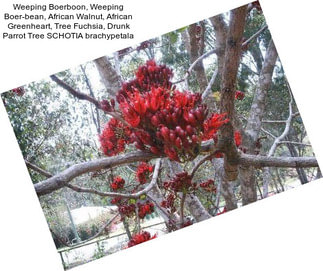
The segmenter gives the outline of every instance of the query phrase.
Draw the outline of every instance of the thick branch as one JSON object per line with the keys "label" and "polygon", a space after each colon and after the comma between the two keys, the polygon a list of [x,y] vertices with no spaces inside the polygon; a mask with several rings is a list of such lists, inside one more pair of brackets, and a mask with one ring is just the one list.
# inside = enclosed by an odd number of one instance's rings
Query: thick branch
{"label": "thick branch", "polygon": [[110,96],[113,98],[115,97],[117,92],[121,87],[121,77],[120,75],[106,56],[94,60],[94,62],[99,72],[102,82]]}
{"label": "thick branch", "polygon": [[103,197],[111,197],[132,198],[138,198],[142,195],[146,194],[148,192],[155,186],[157,181],[160,168],[160,159],[158,159],[155,165],[155,167],[152,179],[150,183],[143,189],[135,193],[130,193],[132,194],[126,193],[108,192],[104,192],[89,188],[86,188],[73,185],[69,183],[68,182],[65,186],[77,192],[89,193],[96,194]]}
{"label": "thick branch", "polygon": [[[100,159],[81,163],[74,165],[58,174],[42,182],[35,184],[34,187],[38,196],[48,194],[65,186],[72,180],[80,175],[104,169],[111,168],[121,165],[134,162],[150,160],[158,157],[151,153],[139,151],[128,153],[113,157]],[[241,154],[236,161],[238,164],[245,165],[250,165],[258,167],[267,167],[265,166],[274,167],[316,167],[319,165],[314,157],[269,157]],[[209,141],[205,146],[208,148],[213,145]]]}
{"label": "thick branch", "polygon": [[[221,90],[220,109],[220,113],[226,113],[228,118],[232,121],[235,117],[234,99],[237,74],[240,61],[241,51],[241,42],[244,29],[247,9],[247,6],[243,6],[232,11],[231,12],[231,18],[226,42],[225,61],[223,69]],[[224,166],[224,181],[232,181],[236,179],[238,174],[237,165],[236,166],[237,150],[234,143],[232,122],[229,122],[221,127],[218,139],[218,148],[225,153]]]}
{"label": "thick branch", "polygon": [[142,161],[149,160],[153,158],[157,158],[157,156],[149,152],[135,151],[137,152],[133,152],[112,157],[100,159],[92,161],[76,164],[67,169],[60,173],[42,182],[38,183],[34,185],[36,192],[38,196],[44,195],[61,188],[65,186],[69,182],[75,178],[85,173],[92,172],[103,169],[112,168],[121,165],[138,161]]}
{"label": "thick branch", "polygon": [[270,157],[257,155],[241,154],[237,162],[241,165],[251,166],[258,167],[284,167],[288,168],[305,167],[318,167],[318,163],[315,157]]}

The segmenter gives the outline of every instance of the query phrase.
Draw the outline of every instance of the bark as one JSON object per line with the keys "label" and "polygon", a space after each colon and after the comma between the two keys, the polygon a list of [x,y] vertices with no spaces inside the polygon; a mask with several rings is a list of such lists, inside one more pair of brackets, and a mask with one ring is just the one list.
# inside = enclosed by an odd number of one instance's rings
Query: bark
{"label": "bark", "polygon": [[129,163],[138,161],[142,161],[149,160],[157,156],[153,154],[148,152],[137,151],[112,157],[100,159],[82,163],[76,164],[72,166],[58,174],[42,182],[35,184],[34,187],[38,196],[44,195],[61,188],[65,186],[69,182],[75,178],[85,173],[97,171],[102,169],[106,169]]}
{"label": "bark", "polygon": [[[96,114],[96,116],[94,116],[94,113],[91,105],[92,118],[95,125],[97,129],[98,134],[101,134],[100,116],[99,112],[99,108],[97,107],[94,108],[94,110]],[[81,67],[80,65],[88,90],[89,88],[90,96],[92,97],[95,99],[96,99],[91,85],[88,77],[86,73],[85,67],[81,65]]]}
{"label": "bark", "polygon": [[194,218],[196,222],[199,222],[209,218],[211,218],[211,216],[204,207],[200,201],[197,196],[191,194],[187,194],[186,197],[185,202],[185,206],[189,211]]}
{"label": "bark", "polygon": [[[197,24],[193,24],[188,27],[189,41],[189,46],[188,50],[190,59],[190,63],[192,63],[197,59],[200,57],[199,50],[200,49],[199,42],[197,38],[198,32],[197,34],[196,28],[197,30]],[[199,92],[203,92],[207,87],[208,83],[207,84],[207,79],[202,61],[200,61],[194,66],[193,70],[195,71],[196,75],[196,76],[200,90]]]}
{"label": "bark", "polygon": [[[309,183],[305,172],[303,168],[296,168],[296,170],[298,174],[301,184]],[[287,143],[287,146],[292,157],[298,157],[298,153],[294,145],[295,144]],[[286,139],[291,140],[289,137]]]}
{"label": "bark", "polygon": [[217,89],[220,89],[222,74],[223,73],[224,61],[225,52],[228,27],[225,22],[223,18],[223,14],[210,18],[210,20],[213,26],[215,32],[216,40],[215,45],[217,57],[218,73],[214,83],[214,87]]}
{"label": "bark", "polygon": [[[235,88],[239,63],[240,63],[241,49],[241,44],[245,23],[247,8],[247,6],[243,6],[232,11],[231,12],[231,18],[226,43],[225,57],[224,58],[225,61],[223,69],[221,90],[220,109],[220,113],[226,113],[228,118],[232,121],[235,117],[234,101],[235,97]],[[237,165],[238,152],[234,142],[234,131],[232,123],[231,121],[220,128],[218,139],[218,148],[225,153],[224,160],[224,181],[232,181],[236,180],[238,174]]]}
{"label": "bark", "polygon": [[237,201],[233,190],[234,182],[229,182],[223,181],[222,184],[222,189],[221,193],[225,201],[225,205],[227,210],[229,211],[237,208]]}
{"label": "bark", "polygon": [[315,157],[270,157],[257,155],[241,154],[237,161],[240,165],[244,165],[262,168],[263,167],[282,167],[286,168],[309,167],[317,167],[318,165],[317,161]]}
{"label": "bark", "polygon": [[[247,149],[248,153],[254,153],[255,148],[255,144],[259,136],[261,128],[262,121],[265,111],[265,103],[267,92],[271,85],[273,72],[278,55],[273,41],[270,41],[260,75],[258,86],[255,93],[248,120],[243,136],[243,147]],[[257,191],[254,174],[254,168],[249,165],[240,166],[240,173],[241,185],[242,201],[244,205],[248,204],[257,200]]]}
{"label": "bark", "polygon": [[104,84],[105,88],[111,97],[115,97],[117,92],[121,87],[121,78],[117,71],[115,69],[112,64],[106,56],[93,60],[99,72],[101,79],[102,83]]}
{"label": "bark", "polygon": [[[38,196],[44,195],[69,185],[69,182],[75,178],[84,174],[114,167],[134,162],[151,160],[158,157],[150,152],[136,151],[133,152],[112,157],[104,158],[80,163],[72,166],[54,176],[51,177],[46,180],[34,185],[34,187]],[[315,157],[270,157],[241,154],[237,159],[237,163],[241,165],[260,167],[267,167],[265,166],[274,167],[319,167]],[[112,196],[119,195],[119,193],[110,194]],[[128,197],[134,197],[129,195],[128,195]],[[89,192],[88,190],[83,192]]]}

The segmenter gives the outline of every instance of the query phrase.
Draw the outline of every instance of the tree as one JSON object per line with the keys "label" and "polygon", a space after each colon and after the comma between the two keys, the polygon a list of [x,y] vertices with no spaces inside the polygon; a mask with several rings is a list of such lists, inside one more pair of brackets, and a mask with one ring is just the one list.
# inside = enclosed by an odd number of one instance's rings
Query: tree
{"label": "tree", "polygon": [[[219,15],[156,39],[142,43],[136,48],[127,48],[110,57],[94,60],[106,90],[93,93],[95,89],[86,75],[84,68],[76,72],[83,75],[83,80],[74,80],[71,71],[50,77],[60,87],[66,90],[76,103],[94,107],[91,112],[92,119],[96,126],[95,131],[101,131],[100,140],[103,153],[109,157],[102,158],[102,154],[94,151],[97,142],[90,142],[79,160],[73,151],[68,156],[78,163],[54,170],[39,161],[27,161],[27,167],[48,178],[33,185],[40,199],[70,189],[77,195],[92,195],[86,201],[91,202],[102,198],[101,204],[117,205],[122,220],[136,219],[135,228],[129,246],[154,238],[140,229],[140,220],[156,210],[166,223],[169,232],[238,207],[239,202],[245,205],[269,195],[269,186],[273,181],[270,177],[270,168],[296,168],[301,181],[312,179],[310,170],[302,168],[318,168],[316,158],[304,156],[312,154],[310,149],[298,154],[295,150],[295,146],[309,147],[307,142],[293,140],[306,140],[304,129],[274,46],[257,2],[234,10],[229,14]],[[12,123],[25,123],[13,112],[21,98],[9,93],[4,96]],[[157,63],[159,54],[175,68],[180,65],[173,59],[185,59],[187,71],[171,69],[166,65]],[[27,134],[32,142],[29,130],[15,129],[19,141]],[[288,178],[277,171],[282,189]],[[204,66],[203,59],[216,55],[212,64]],[[177,84],[190,87],[190,91],[179,91]],[[128,80],[131,68],[136,70],[135,79]],[[275,102],[274,92],[278,93],[282,103]],[[101,127],[100,115],[104,117],[105,127]],[[39,160],[51,160],[42,153]],[[79,138],[71,138],[71,143],[76,145]],[[173,73],[179,80],[171,82]],[[27,160],[29,151],[23,151]],[[79,196],[76,196],[75,204],[79,203]],[[167,56],[167,52],[172,52],[172,57]],[[289,152],[292,156],[286,156],[284,152]],[[121,78],[126,78],[121,86]],[[54,132],[61,136],[65,133]],[[260,178],[263,189],[258,183]],[[52,145],[50,139],[46,145]],[[209,179],[210,173],[215,178]]]}

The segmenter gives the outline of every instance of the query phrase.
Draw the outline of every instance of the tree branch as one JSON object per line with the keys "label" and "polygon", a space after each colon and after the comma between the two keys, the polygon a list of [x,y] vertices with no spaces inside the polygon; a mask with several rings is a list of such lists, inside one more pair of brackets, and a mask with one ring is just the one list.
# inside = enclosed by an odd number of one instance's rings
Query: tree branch
{"label": "tree branch", "polygon": [[184,77],[184,78],[181,79],[177,81],[171,83],[174,84],[175,84],[185,81],[192,72],[193,69],[200,61],[209,56],[216,53],[216,49],[213,49],[208,52],[202,55],[195,60],[191,65],[187,71]]}
{"label": "tree branch", "polygon": [[58,174],[42,182],[35,184],[34,187],[38,196],[44,195],[61,188],[65,186],[69,182],[73,179],[83,174],[103,169],[112,168],[121,165],[133,162],[149,160],[158,157],[154,154],[149,152],[137,151],[132,153],[122,154],[117,156],[100,159],[76,164],[70,167]]}
{"label": "tree branch", "polygon": [[[100,109],[103,110],[100,102],[91,96],[83,93],[75,89],[69,85],[65,82],[60,79],[55,75],[51,75],[50,78],[60,86],[65,89],[71,94],[75,97],[81,100],[85,100],[90,102]],[[128,124],[115,112],[108,112],[104,111],[109,115],[117,119],[123,123],[128,126]]]}
{"label": "tree branch", "polygon": [[257,37],[269,27],[266,25],[265,25],[254,34],[250,37],[244,42],[242,43],[242,47],[244,47],[248,45],[251,41]]}
{"label": "tree branch", "polygon": [[318,163],[315,157],[269,157],[265,156],[255,155],[244,154],[242,153],[238,160],[239,165],[244,165],[257,167],[261,168],[262,167],[286,167],[290,168],[303,167],[318,167]]}
{"label": "tree branch", "polygon": [[26,160],[25,159],[26,166],[30,169],[31,169],[36,172],[48,178],[52,177],[53,175],[50,173],[42,169]]}
{"label": "tree branch", "polygon": [[[155,155],[148,152],[138,151],[107,158],[99,159],[92,161],[85,162],[74,165],[54,176],[42,182],[35,184],[34,187],[38,196],[48,194],[65,186],[73,179],[81,175],[86,173],[114,167],[133,162],[149,160],[155,158],[159,158]],[[315,157],[270,157],[270,158],[262,156],[249,155],[241,153],[236,162],[242,165],[247,165],[259,167],[267,167],[265,166],[274,167],[316,167],[319,166]],[[204,149],[210,149],[212,145],[210,141],[204,145]],[[112,197],[112,194],[108,195]]]}
{"label": "tree branch", "polygon": [[134,198],[134,199],[138,198],[142,195],[146,194],[148,192],[155,186],[157,181],[161,163],[159,158],[156,162],[154,171],[152,179],[150,183],[143,189],[135,193],[130,193],[132,194],[126,193],[108,192],[104,192],[89,188],[85,188],[70,184],[71,183],[66,183],[65,186],[77,192],[89,193],[96,194],[103,197],[113,197],[130,198]]}

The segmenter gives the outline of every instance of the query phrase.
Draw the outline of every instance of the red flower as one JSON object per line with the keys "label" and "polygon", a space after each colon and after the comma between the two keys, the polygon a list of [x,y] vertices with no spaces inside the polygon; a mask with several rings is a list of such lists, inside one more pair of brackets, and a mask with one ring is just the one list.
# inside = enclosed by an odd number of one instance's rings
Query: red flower
{"label": "red flower", "polygon": [[177,161],[179,162],[179,158],[177,153],[173,147],[169,147],[165,146],[164,149],[165,154],[172,160]]}
{"label": "red flower", "polygon": [[125,102],[120,103],[120,108],[123,114],[123,116],[126,121],[130,126],[135,128],[136,127],[139,125],[140,121],[140,117],[138,113],[125,101]]}
{"label": "red flower", "polygon": [[244,92],[242,92],[238,90],[235,92],[235,99],[240,100],[242,100],[243,99],[245,95]]}
{"label": "red flower", "polygon": [[11,91],[19,96],[23,96],[25,92],[24,88],[22,87],[17,87],[19,88],[15,88],[11,90]]}
{"label": "red flower", "polygon": [[141,162],[137,168],[136,174],[137,180],[140,184],[145,184],[150,176],[150,175],[153,171],[153,166],[152,166],[145,162]]}
{"label": "red flower", "polygon": [[235,131],[234,134],[234,138],[236,146],[239,147],[241,144],[242,136],[241,138],[241,133],[239,131]]}
{"label": "red flower", "polygon": [[180,192],[187,192],[190,188],[194,186],[192,182],[192,179],[190,175],[185,171],[177,174],[176,174],[174,178],[168,182],[164,182],[164,188],[168,188],[175,192],[175,193]]}
{"label": "red flower", "polygon": [[122,189],[124,187],[125,181],[124,179],[119,176],[116,176],[113,180],[113,181],[110,185],[111,189],[114,190]]}
{"label": "red flower", "polygon": [[213,138],[214,136],[217,132],[220,127],[224,124],[228,123],[230,119],[226,119],[226,113],[221,114],[213,113],[210,118],[203,122],[203,132],[204,130],[203,136],[203,140],[207,140]]}
{"label": "red flower", "polygon": [[135,204],[129,204],[131,205],[125,204],[118,206],[118,210],[121,215],[124,216],[131,217],[135,212],[136,208]]}
{"label": "red flower", "polygon": [[204,190],[208,192],[216,192],[216,188],[215,185],[214,180],[210,179],[211,180],[208,180],[204,182],[200,183],[200,185],[199,186]]}
{"label": "red flower", "polygon": [[116,197],[114,198],[110,201],[112,205],[113,204],[119,204],[121,201],[121,197]]}
{"label": "red flower", "polygon": [[150,214],[154,212],[154,204],[151,202],[148,201],[144,204],[142,204],[138,203],[138,214],[139,218],[143,219],[147,214]]}
{"label": "red flower", "polygon": [[145,231],[141,232],[134,235],[133,235],[131,239],[128,243],[128,247],[131,247],[147,241],[150,240],[155,239],[157,236],[157,234],[156,234],[152,236],[151,235],[149,232]]}
{"label": "red flower", "polygon": [[130,138],[130,132],[129,128],[124,126],[119,120],[112,118],[106,125],[100,136],[99,135],[99,140],[101,144],[101,147],[105,155],[109,156],[113,156],[123,151],[125,147],[125,143],[126,144],[129,142]]}

